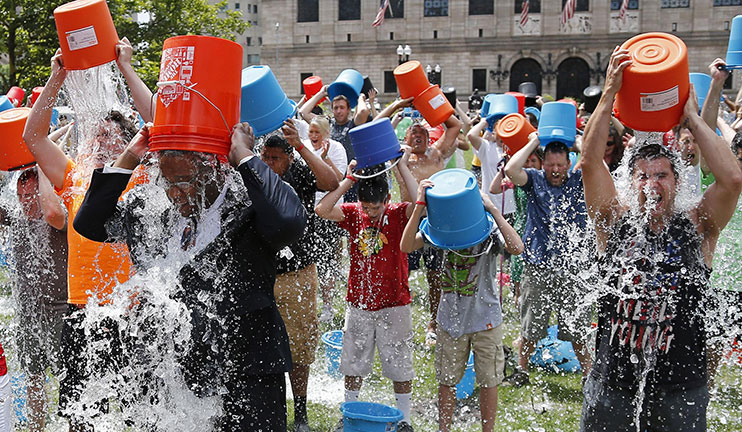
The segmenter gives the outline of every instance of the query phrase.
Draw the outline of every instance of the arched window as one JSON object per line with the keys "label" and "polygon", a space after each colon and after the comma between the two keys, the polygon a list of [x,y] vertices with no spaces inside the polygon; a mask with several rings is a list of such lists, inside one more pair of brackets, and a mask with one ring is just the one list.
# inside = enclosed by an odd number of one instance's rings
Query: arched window
{"label": "arched window", "polygon": [[590,71],[589,66],[586,61],[578,57],[572,57],[566,59],[559,64],[557,71],[557,100],[568,96],[581,100],[583,90],[590,85]]}
{"label": "arched window", "polygon": [[518,86],[523,82],[535,82],[538,94],[541,94],[542,88],[542,70],[540,65],[536,60],[529,58],[524,58],[515,62],[511,68],[510,73],[510,82],[509,87],[510,91],[518,91]]}

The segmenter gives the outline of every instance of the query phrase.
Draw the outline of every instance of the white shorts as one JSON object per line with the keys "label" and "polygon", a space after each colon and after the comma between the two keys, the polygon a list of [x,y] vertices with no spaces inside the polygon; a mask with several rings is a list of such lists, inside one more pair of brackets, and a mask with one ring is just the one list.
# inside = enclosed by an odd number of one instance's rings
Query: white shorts
{"label": "white shorts", "polygon": [[10,376],[7,374],[0,377],[0,432],[11,432],[14,418],[12,406],[13,402],[13,396],[10,379]]}
{"label": "white shorts", "polygon": [[386,308],[376,311],[366,311],[347,305],[346,316],[340,367],[340,371],[346,376],[365,376],[371,373],[374,359],[375,347],[378,348],[382,369],[382,374],[394,382],[403,382],[414,379],[412,341],[413,337],[411,309],[410,305]]}

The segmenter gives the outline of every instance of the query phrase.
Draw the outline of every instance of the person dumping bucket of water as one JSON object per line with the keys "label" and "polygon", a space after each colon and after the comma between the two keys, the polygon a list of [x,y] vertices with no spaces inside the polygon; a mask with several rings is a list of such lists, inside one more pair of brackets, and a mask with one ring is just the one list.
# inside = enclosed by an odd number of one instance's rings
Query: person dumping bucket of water
{"label": "person dumping bucket of water", "polygon": [[[349,164],[346,178],[341,182],[339,188],[327,194],[314,209],[318,216],[335,222],[350,235],[350,271],[348,283],[346,318],[340,370],[345,377],[345,402],[358,400],[363,378],[372,371],[375,347],[380,351],[383,375],[393,381],[397,406],[405,415],[397,430],[403,432],[412,431],[410,416],[413,371],[411,299],[408,280],[407,256],[398,248],[402,232],[414,208],[410,202],[390,203],[389,184],[385,174],[358,179],[354,176],[355,160]],[[405,181],[409,196],[414,196],[417,183],[406,165],[412,150],[406,147],[397,168]],[[338,204],[339,199],[358,181],[359,202]]]}
{"label": "person dumping bucket of water", "polygon": [[[479,191],[474,175],[463,169],[447,169],[421,181],[414,210],[404,230],[400,245],[401,250],[408,253],[428,245],[444,251],[444,272],[440,302],[434,307],[437,312],[436,375],[439,383],[438,398],[439,415],[438,426],[440,431],[449,431],[456,401],[456,385],[464,375],[470,350],[474,350],[474,365],[480,389],[480,406],[483,432],[493,431],[497,402],[497,386],[502,382],[504,366],[503,334],[504,328],[500,299],[496,281],[498,256],[503,249],[516,256],[523,251],[523,242],[485,193]],[[427,205],[429,217],[419,224]],[[462,233],[475,239],[470,241],[462,237]]]}
{"label": "person dumping bucket of water", "polygon": [[581,431],[630,430],[658,430],[691,431],[705,430],[708,400],[705,313],[708,284],[715,244],[721,231],[729,221],[742,188],[742,174],[727,146],[701,118],[692,86],[678,122],[692,133],[716,180],[699,201],[685,208],[679,206],[678,192],[680,161],[677,153],[655,142],[636,142],[629,157],[627,194],[620,194],[613,179],[602,161],[614,99],[621,88],[626,70],[635,62],[628,50],[617,47],[611,55],[603,95],[586,128],[583,149],[583,177],[586,203],[590,218],[594,221],[599,257],[600,279],[606,290],[600,292],[595,366],[585,383]]}

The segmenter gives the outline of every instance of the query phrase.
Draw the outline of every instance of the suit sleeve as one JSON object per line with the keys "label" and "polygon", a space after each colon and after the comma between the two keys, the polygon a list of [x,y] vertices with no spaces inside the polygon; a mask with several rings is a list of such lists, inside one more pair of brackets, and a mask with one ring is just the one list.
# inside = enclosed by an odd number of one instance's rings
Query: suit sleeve
{"label": "suit sleeve", "polygon": [[292,187],[285,182],[257,157],[254,157],[242,164],[237,168],[241,175],[253,205],[255,214],[256,229],[258,233],[276,252],[300,239],[307,224],[307,214],[298,196]]}
{"label": "suit sleeve", "polygon": [[107,224],[110,220],[121,218],[121,210],[119,206],[119,198],[126,188],[131,175],[119,173],[103,173],[101,169],[96,169],[93,174],[83,202],[74,219],[73,227],[82,236],[97,242],[121,242],[125,237],[122,231],[114,227],[121,227],[121,224]]}

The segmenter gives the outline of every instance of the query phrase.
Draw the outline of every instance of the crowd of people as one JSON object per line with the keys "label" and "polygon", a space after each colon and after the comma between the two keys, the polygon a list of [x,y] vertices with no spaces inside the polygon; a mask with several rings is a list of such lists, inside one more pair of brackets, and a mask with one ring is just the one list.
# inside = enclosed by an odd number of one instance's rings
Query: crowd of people
{"label": "crowd of people", "polygon": [[[48,367],[60,379],[58,413],[69,421],[70,431],[92,431],[96,414],[108,411],[111,400],[124,412],[132,398],[152,393],[153,382],[141,382],[141,394],[104,395],[91,406],[82,395],[101,370],[113,373],[136,361],[137,344],[114,318],[85,323],[93,309],[109,307],[127,279],[155,268],[176,273],[180,288],[174,295],[189,319],[190,343],[176,354],[184,385],[198,398],[222,396],[209,428],[227,431],[281,431],[287,429],[286,374],[293,394],[294,431],[310,431],[307,401],[310,369],[318,346],[320,323],[332,321],[336,281],[347,280],[344,338],[340,364],[347,402],[358,401],[364,378],[371,374],[377,350],[383,376],[392,381],[396,406],[403,416],[396,430],[412,432],[413,326],[424,325],[435,351],[439,431],[450,430],[456,403],[455,390],[473,350],[483,431],[494,431],[500,384],[527,385],[530,358],[556,314],[559,339],[572,343],[583,377],[582,431],[705,430],[709,390],[724,351],[739,335],[742,315],[720,305],[742,305],[741,286],[713,287],[710,277],[720,233],[733,218],[742,223],[738,202],[742,186],[742,95],[722,106],[718,102],[728,74],[720,58],[708,65],[712,83],[700,110],[693,88],[676,127],[657,138],[628,129],[612,115],[613,103],[631,59],[628,51],[614,50],[597,104],[580,106],[578,134],[572,142],[553,141],[543,146],[536,131],[513,155],[485,116],[456,102],[455,112],[438,128],[416,120],[404,132],[402,157],[390,175],[376,167],[358,170],[349,131],[370,121],[388,116],[396,126],[414,99],[398,99],[376,112],[374,91],[359,95],[354,113],[346,96],[333,97],[327,117],[320,107],[328,88],[299,101],[297,115],[275,132],[256,138],[249,123],[234,124],[228,156],[181,150],[149,151],[153,95],[133,70],[131,44],[124,38],[117,46],[117,62],[144,125],[136,128],[127,115],[112,110],[99,119],[90,142],[78,143],[74,159],[59,141],[71,125],[49,133],[51,111],[67,76],[60,51],[51,59],[51,75],[29,116],[23,137],[37,164],[12,178],[18,206],[0,200],[0,219],[9,229],[15,266],[11,285],[16,302],[18,366],[28,377],[29,430],[43,430],[48,410],[45,384]],[[495,222],[491,233],[479,243],[458,251],[438,246],[419,229],[433,175],[445,169],[456,152],[471,150],[476,158],[470,170],[478,180],[483,206]],[[520,322],[515,373],[505,375],[502,273],[508,273]],[[429,321],[413,324],[409,275],[423,262],[429,289]],[[9,381],[0,345],[0,431],[10,430]],[[539,109],[549,97],[526,93],[527,119],[537,128]],[[168,199],[164,210],[146,194],[154,184]],[[126,314],[136,314],[147,298],[134,299]],[[106,345],[104,356],[89,357],[92,345]],[[391,186],[399,185],[399,202],[392,202]],[[722,313],[723,326],[706,322]],[[681,205],[686,188],[695,198]],[[595,339],[595,353],[588,348],[591,333]],[[342,273],[344,259],[349,261],[348,275]]]}

